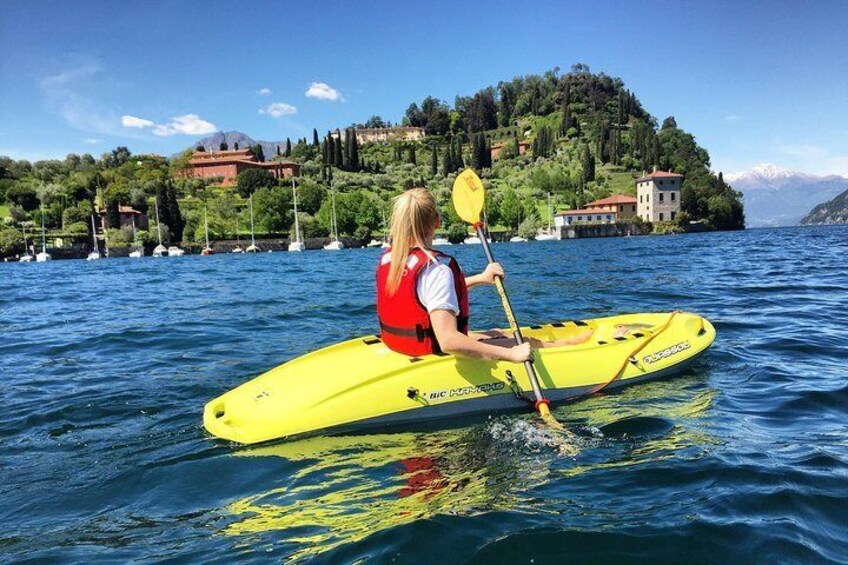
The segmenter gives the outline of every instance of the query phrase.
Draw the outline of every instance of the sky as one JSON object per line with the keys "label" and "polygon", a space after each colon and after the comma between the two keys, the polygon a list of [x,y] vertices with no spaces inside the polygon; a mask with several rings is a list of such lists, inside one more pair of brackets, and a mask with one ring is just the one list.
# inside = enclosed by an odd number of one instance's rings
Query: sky
{"label": "sky", "polygon": [[259,141],[297,138],[364,121],[374,114],[399,123],[407,106],[430,95],[447,101],[514,77],[584,63],[594,71],[621,78],[659,121],[670,114],[710,152],[713,170],[731,172],[767,162],[812,174],[848,174],[848,2],[837,0],[781,2],[666,1],[646,2],[521,2],[273,1],[92,1],[4,0],[0,16],[0,154],[19,159],[63,158],[68,152],[98,155],[124,144],[134,153],[174,154],[212,132],[238,130]]}

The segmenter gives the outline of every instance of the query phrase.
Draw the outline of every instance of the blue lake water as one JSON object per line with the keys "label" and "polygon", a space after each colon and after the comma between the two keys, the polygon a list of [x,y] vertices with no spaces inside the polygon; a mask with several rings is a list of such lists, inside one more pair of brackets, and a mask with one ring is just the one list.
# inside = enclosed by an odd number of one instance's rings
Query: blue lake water
{"label": "blue lake water", "polygon": [[[635,386],[558,408],[555,415],[580,435],[577,455],[559,454],[532,414],[494,417],[450,428],[355,436],[319,437],[249,449],[214,440],[201,427],[203,403],[287,359],[343,339],[374,332],[373,271],[379,250],[151,259],[0,265],[0,560],[57,562],[350,562],[515,563],[586,562],[848,562],[848,226],[495,245],[520,323],[529,324],[626,312],[690,310],[710,318],[718,332],[715,345],[680,377]],[[506,325],[493,288],[472,290],[473,327]],[[485,265],[479,245],[450,247],[469,272]]]}

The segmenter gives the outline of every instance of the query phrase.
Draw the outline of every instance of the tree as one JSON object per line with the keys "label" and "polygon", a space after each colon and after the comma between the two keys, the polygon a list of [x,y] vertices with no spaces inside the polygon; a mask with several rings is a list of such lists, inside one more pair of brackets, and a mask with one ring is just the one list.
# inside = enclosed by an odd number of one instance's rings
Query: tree
{"label": "tree", "polygon": [[287,137],[285,147],[284,157],[289,157],[291,156],[292,146],[290,138]]}
{"label": "tree", "polygon": [[219,145],[219,150],[222,151],[227,151],[229,147],[226,141],[222,141]]}
{"label": "tree", "polygon": [[247,198],[257,190],[263,187],[271,187],[277,184],[272,174],[267,170],[260,168],[250,168],[239,173],[237,177],[237,191],[243,198]]}
{"label": "tree", "polygon": [[334,147],[334,163],[337,168],[343,169],[345,165],[343,154],[343,149],[340,131],[337,128],[336,132],[337,136],[335,140]]}
{"label": "tree", "polygon": [[39,207],[39,201],[36,193],[29,184],[17,183],[9,187],[6,191],[6,201],[18,205],[24,210],[28,212],[35,210]]}
{"label": "tree", "polygon": [[553,147],[553,136],[551,130],[548,126],[544,125],[538,129],[533,145],[533,151],[534,157],[549,157]]}
{"label": "tree", "polygon": [[508,187],[504,192],[503,197],[500,203],[500,218],[503,225],[512,228],[517,228],[522,219],[523,213],[523,205],[512,187]]}
{"label": "tree", "polygon": [[430,164],[430,172],[431,176],[435,176],[438,171],[438,146],[433,143],[432,148]]}
{"label": "tree", "polygon": [[317,129],[314,128],[313,131],[313,143],[312,143],[315,148],[318,148],[320,144]]}
{"label": "tree", "polygon": [[408,151],[408,162],[413,165],[417,165],[416,151],[414,145],[410,145]]}
{"label": "tree", "polygon": [[198,145],[195,150],[198,152],[204,152],[206,151],[204,146],[202,145]]}
{"label": "tree", "polygon": [[361,167],[360,166],[359,149],[355,128],[350,128],[350,141],[348,165],[349,170],[354,171],[359,171]]}
{"label": "tree", "polygon": [[497,108],[494,99],[494,90],[490,87],[477,92],[470,100],[466,115],[468,133],[485,131],[497,127]]}
{"label": "tree", "polygon": [[253,194],[253,200],[255,219],[259,231],[269,234],[287,231],[293,221],[292,192],[289,187],[261,187]]}
{"label": "tree", "polygon": [[257,144],[250,147],[251,152],[258,162],[265,162],[264,152],[260,144]]}
{"label": "tree", "polygon": [[676,129],[678,128],[676,120],[673,116],[669,116],[664,119],[662,125],[661,130],[672,129]]}
{"label": "tree", "polygon": [[297,194],[299,210],[313,215],[317,213],[326,197],[326,189],[321,185],[308,180],[305,180],[297,185]]}
{"label": "tree", "polygon": [[237,151],[239,149],[239,145],[238,141],[235,141],[233,145],[235,150]]}
{"label": "tree", "polygon": [[589,149],[588,145],[584,144],[581,147],[581,179],[584,184],[593,181],[595,178],[595,161]]}
{"label": "tree", "polygon": [[378,115],[374,115],[369,118],[364,125],[366,128],[377,129],[386,127],[386,124],[382,118]]}

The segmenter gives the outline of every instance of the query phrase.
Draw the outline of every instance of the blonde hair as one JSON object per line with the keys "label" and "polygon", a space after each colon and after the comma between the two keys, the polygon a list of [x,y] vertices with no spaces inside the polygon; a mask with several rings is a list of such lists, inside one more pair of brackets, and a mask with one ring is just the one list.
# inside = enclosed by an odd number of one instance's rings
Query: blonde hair
{"label": "blonde hair", "polygon": [[427,242],[434,234],[440,218],[437,204],[433,195],[426,188],[413,188],[401,194],[394,199],[390,225],[390,232],[392,251],[392,258],[387,283],[387,290],[389,295],[393,295],[399,287],[409,252],[416,247],[422,249],[432,260],[436,260],[427,248]]}

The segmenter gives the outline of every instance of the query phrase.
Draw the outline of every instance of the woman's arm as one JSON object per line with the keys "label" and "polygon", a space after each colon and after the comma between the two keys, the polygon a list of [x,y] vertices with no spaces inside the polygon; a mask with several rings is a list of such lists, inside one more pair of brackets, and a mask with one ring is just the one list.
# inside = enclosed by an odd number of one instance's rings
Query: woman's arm
{"label": "woman's arm", "polygon": [[465,278],[466,286],[469,288],[482,284],[494,284],[494,280],[497,275],[502,278],[506,278],[503,269],[499,263],[492,263],[487,265],[486,269],[482,273]]}
{"label": "woman's arm", "polygon": [[444,352],[464,357],[492,360],[502,360],[520,363],[530,358],[531,348],[528,343],[508,348],[482,342],[458,331],[456,317],[452,312],[445,310],[435,310],[429,314],[431,322],[437,341]]}

